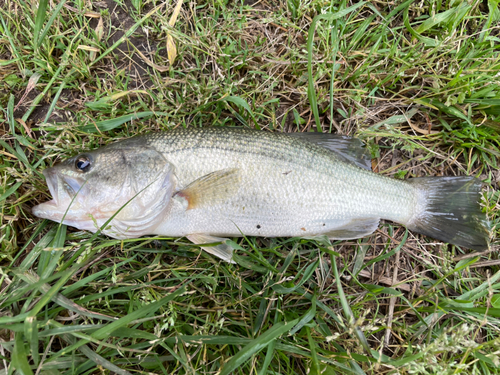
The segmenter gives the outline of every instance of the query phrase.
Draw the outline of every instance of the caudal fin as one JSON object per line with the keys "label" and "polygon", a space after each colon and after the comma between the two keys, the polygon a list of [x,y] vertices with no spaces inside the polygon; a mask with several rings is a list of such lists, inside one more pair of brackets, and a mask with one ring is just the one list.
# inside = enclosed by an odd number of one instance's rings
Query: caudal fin
{"label": "caudal fin", "polygon": [[407,224],[408,228],[414,231],[442,241],[476,250],[483,250],[488,248],[489,238],[489,224],[485,214],[481,210],[479,203],[481,187],[481,181],[473,177],[427,177],[407,180],[419,190],[419,198],[415,215]]}

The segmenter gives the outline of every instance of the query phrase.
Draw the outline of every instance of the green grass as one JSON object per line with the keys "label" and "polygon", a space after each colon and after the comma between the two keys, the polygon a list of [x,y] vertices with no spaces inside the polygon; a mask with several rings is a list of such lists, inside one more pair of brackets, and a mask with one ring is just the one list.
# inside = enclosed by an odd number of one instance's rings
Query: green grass
{"label": "green grass", "polygon": [[[498,257],[499,204],[500,14],[497,1],[386,1],[350,3],[320,0],[247,3],[232,1],[185,2],[174,28],[168,24],[176,2],[125,1],[87,2],[39,2],[38,7],[23,0],[6,0],[0,8],[0,367],[0,374],[325,374],[500,374],[500,261]],[[237,265],[222,263],[182,239],[143,239],[120,241],[79,231],[32,217],[29,208],[50,197],[40,171],[61,159],[138,133],[184,127],[236,125],[285,132],[313,130],[355,135],[363,139],[372,152],[376,172],[400,178],[433,175],[475,175],[485,182],[483,206],[492,223],[492,251],[479,254],[408,232],[400,226],[386,222],[374,235],[360,240],[327,244],[303,239],[238,239]],[[167,33],[176,41],[177,59],[170,67],[166,49]]]}

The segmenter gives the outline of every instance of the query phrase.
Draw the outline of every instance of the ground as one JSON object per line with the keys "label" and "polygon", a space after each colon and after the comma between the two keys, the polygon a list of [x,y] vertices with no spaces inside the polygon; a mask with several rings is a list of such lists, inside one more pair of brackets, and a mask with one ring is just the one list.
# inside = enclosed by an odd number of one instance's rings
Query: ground
{"label": "ground", "polygon": [[[122,0],[28,3],[21,0],[0,0],[0,374],[57,374],[138,373],[151,374],[379,374],[500,374],[500,261],[498,257],[500,122],[500,13],[497,0],[329,2],[323,0],[183,2],[176,21],[169,24],[177,2]],[[67,157],[136,134],[176,127],[241,126],[281,132],[323,131],[361,137],[372,154],[373,171],[396,178],[471,175],[483,180],[482,206],[491,223],[491,249],[475,252],[421,236],[391,222],[384,222],[374,234],[364,239],[327,244],[313,240],[249,238],[237,239],[238,264],[223,263],[183,239],[153,238],[119,241],[41,220],[31,215],[31,207],[50,198],[41,170]],[[167,43],[169,34],[176,47],[175,61],[169,61]]]}

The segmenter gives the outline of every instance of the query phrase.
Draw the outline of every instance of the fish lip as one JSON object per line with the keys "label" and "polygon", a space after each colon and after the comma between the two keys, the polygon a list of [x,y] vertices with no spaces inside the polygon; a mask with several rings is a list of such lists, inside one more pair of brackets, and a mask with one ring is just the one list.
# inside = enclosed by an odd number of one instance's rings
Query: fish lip
{"label": "fish lip", "polygon": [[56,201],[54,200],[49,200],[51,201],[44,202],[31,208],[31,211],[34,216],[45,219],[51,219],[51,213],[55,211],[58,207]]}

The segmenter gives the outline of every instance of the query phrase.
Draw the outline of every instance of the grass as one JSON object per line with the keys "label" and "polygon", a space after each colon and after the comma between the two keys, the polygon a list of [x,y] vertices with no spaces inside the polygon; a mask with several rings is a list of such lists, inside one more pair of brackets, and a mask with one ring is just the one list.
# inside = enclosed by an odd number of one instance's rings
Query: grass
{"label": "grass", "polygon": [[[352,3],[320,0],[184,2],[175,25],[169,24],[176,2],[135,1],[73,2],[40,0],[38,7],[22,0],[4,0],[0,9],[0,313],[0,374],[195,374],[500,374],[500,262],[495,239],[489,252],[475,253],[412,233],[397,224],[386,223],[366,239],[329,244],[303,239],[240,238],[236,265],[222,263],[182,239],[142,239],[118,241],[33,218],[29,208],[49,197],[41,171],[62,158],[135,134],[184,126],[243,126],[275,131],[326,131],[362,137],[372,152],[374,171],[401,179],[427,175],[475,175],[484,181],[483,207],[492,222],[492,239],[498,238],[500,79],[500,14],[497,1],[384,1]],[[170,66],[166,46],[167,34],[175,41],[177,57]]]}

